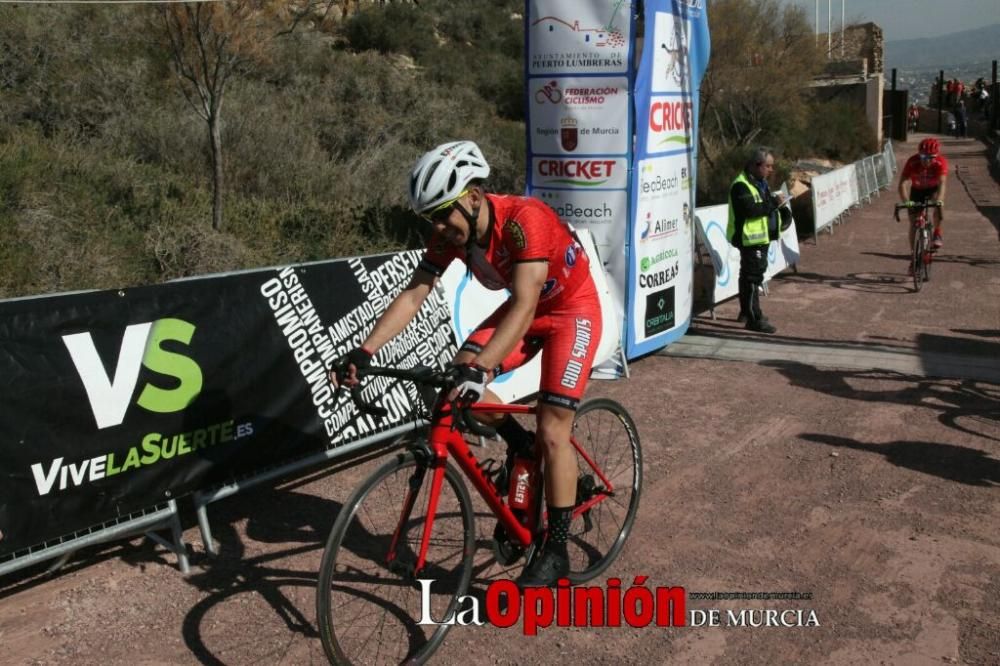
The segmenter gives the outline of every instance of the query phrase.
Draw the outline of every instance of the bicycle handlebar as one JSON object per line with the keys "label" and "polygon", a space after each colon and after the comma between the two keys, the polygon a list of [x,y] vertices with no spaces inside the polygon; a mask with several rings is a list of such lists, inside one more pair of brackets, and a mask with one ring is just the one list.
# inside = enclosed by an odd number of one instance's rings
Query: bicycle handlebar
{"label": "bicycle handlebar", "polygon": [[943,205],[943,201],[937,200],[935,201],[926,201],[922,202],[908,201],[895,204],[894,209],[894,217],[897,222],[899,222],[899,211],[903,209],[912,210],[910,209],[924,210],[931,208],[936,208],[940,209]]}
{"label": "bicycle handlebar", "polygon": [[[455,386],[454,378],[449,370],[437,370],[428,366],[417,366],[407,369],[380,367],[370,367],[357,370],[356,376],[360,379],[364,377],[379,376],[393,378],[413,382],[419,389],[448,390]],[[483,437],[494,438],[497,434],[495,429],[479,422],[471,414],[471,405],[462,406],[453,402],[454,419],[458,428]],[[365,401],[361,395],[361,383],[350,387],[350,394],[353,402],[360,412],[383,418],[389,412],[373,402]],[[433,397],[423,392],[421,396],[429,406],[435,401]],[[342,386],[337,386],[338,392]]]}

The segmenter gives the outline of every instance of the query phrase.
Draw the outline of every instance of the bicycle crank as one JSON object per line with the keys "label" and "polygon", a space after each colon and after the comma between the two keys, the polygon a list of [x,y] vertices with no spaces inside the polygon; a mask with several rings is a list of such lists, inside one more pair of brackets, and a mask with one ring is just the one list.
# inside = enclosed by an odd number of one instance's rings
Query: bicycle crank
{"label": "bicycle crank", "polygon": [[[593,475],[587,474],[579,477],[577,483],[576,504],[579,505],[589,500],[599,493]],[[590,508],[581,514],[584,522],[584,532],[590,532],[593,528],[593,522]]]}

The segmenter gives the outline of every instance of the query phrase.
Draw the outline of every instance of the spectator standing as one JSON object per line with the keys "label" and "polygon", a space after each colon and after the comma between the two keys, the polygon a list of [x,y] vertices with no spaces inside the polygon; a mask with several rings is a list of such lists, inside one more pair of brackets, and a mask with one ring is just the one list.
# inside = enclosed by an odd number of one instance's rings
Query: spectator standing
{"label": "spectator standing", "polygon": [[778,239],[782,228],[790,224],[791,211],[781,205],[786,202],[782,193],[772,194],[767,181],[774,170],[774,155],[768,148],[760,147],[754,150],[744,168],[734,180],[730,188],[727,235],[730,243],[740,251],[741,261],[738,284],[739,288],[740,314],[738,320],[746,319],[747,330],[771,334],[777,330],[762,313],[759,294],[768,264],[768,252],[770,241]]}
{"label": "spectator standing", "polygon": [[916,133],[919,122],[919,109],[916,103],[914,101],[909,107],[907,115],[907,123],[908,131]]}
{"label": "spectator standing", "polygon": [[959,99],[954,109],[955,123],[955,137],[965,138],[967,135],[968,115],[964,99]]}

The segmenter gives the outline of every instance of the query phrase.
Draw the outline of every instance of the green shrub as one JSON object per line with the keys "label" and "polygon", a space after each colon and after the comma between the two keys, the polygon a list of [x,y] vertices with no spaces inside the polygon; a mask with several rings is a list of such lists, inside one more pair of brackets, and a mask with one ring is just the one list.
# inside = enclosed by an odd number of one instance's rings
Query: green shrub
{"label": "green shrub", "polygon": [[428,48],[434,42],[434,24],[429,14],[418,6],[407,3],[393,3],[385,6],[366,8],[350,17],[344,27],[344,33],[351,48],[357,51],[374,50],[382,54],[395,53],[417,56]]}

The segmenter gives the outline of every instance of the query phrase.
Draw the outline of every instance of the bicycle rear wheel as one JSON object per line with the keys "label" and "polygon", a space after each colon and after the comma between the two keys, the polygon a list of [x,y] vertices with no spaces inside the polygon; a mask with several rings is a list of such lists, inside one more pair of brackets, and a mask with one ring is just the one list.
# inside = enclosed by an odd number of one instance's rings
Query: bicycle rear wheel
{"label": "bicycle rear wheel", "polygon": [[915,291],[919,292],[922,286],[923,280],[923,268],[924,264],[923,257],[926,249],[925,244],[925,233],[921,228],[915,235],[912,255],[911,260],[911,269],[914,287]]}
{"label": "bicycle rear wheel", "polygon": [[[414,572],[426,520],[433,470],[418,461],[412,452],[399,454],[372,474],[346,501],[331,531],[320,568],[317,595],[317,614],[322,643],[328,659],[334,664],[372,664],[423,663],[438,647],[451,626],[419,623],[427,610],[434,622],[442,622],[454,614],[470,582],[475,544],[474,516],[469,492],[454,468],[447,464],[423,571]],[[428,609],[423,607],[420,579],[431,579]],[[407,503],[411,506],[407,515],[403,515]]]}
{"label": "bicycle rear wheel", "polygon": [[586,582],[603,572],[619,554],[632,527],[640,498],[642,481],[642,462],[639,436],[635,424],[622,406],[610,399],[595,399],[582,403],[574,419],[573,436],[598,469],[610,483],[613,491],[609,493],[606,484],[578,452],[577,506],[594,498],[600,498],[599,502],[573,520],[568,541],[570,568],[569,579],[574,585]]}

